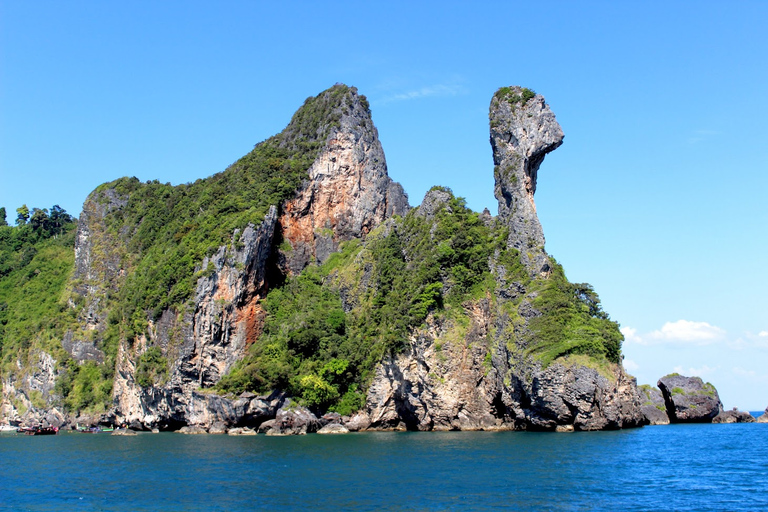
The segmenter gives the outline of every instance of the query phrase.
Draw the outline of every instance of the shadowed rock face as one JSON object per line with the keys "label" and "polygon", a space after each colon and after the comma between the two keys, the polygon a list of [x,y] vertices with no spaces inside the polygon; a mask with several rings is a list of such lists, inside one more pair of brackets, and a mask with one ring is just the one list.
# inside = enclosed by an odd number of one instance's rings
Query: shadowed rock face
{"label": "shadowed rock face", "polygon": [[499,89],[492,99],[489,114],[491,134],[490,139],[493,151],[495,184],[495,195],[499,203],[499,218],[510,226],[508,245],[520,251],[523,261],[533,275],[548,271],[548,259],[544,250],[545,239],[536,212],[534,199],[538,170],[545,156],[562,144],[564,134],[553,113],[541,95],[533,95],[532,91],[517,86]]}
{"label": "shadowed rock face", "polygon": [[663,395],[658,388],[647,385],[637,387],[641,402],[641,411],[650,425],[663,425],[671,423],[666,411],[666,406]]}
{"label": "shadowed rock face", "polygon": [[700,377],[687,377],[679,375],[671,375],[660,378],[658,385],[663,395],[668,415],[672,423],[710,423],[723,409],[722,404],[716,389],[709,383],[704,383]]}

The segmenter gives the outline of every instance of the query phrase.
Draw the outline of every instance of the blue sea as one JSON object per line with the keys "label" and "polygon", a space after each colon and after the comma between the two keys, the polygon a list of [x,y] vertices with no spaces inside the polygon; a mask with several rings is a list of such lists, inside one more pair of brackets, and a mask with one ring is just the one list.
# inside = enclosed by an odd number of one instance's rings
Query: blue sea
{"label": "blue sea", "polygon": [[670,425],[620,431],[571,433],[491,432],[360,433],[337,436],[310,435],[293,437],[186,435],[171,433],[145,434],[129,437],[67,433],[51,436],[0,435],[0,510],[29,511],[90,510],[169,511],[308,510],[392,510],[425,511],[477,510],[713,510],[753,510],[768,506],[768,424],[729,424],[725,425]]}

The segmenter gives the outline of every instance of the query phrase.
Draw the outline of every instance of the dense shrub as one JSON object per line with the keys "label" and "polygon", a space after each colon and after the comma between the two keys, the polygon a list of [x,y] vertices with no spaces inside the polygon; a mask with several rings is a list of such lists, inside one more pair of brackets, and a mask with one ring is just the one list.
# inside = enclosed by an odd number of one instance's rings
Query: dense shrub
{"label": "dense shrub", "polygon": [[163,356],[159,347],[151,347],[140,355],[137,361],[135,378],[137,383],[142,387],[147,387],[158,384],[162,384],[167,380],[168,370],[168,364],[167,359]]}
{"label": "dense shrub", "polygon": [[538,281],[539,292],[532,305],[542,314],[530,320],[529,325],[534,334],[529,351],[542,360],[545,365],[557,358],[573,354],[584,354],[600,360],[605,359],[613,363],[619,363],[621,358],[621,345],[623,337],[616,322],[611,321],[601,307],[599,298],[591,285],[584,283],[573,284],[568,282],[561,266],[553,261],[553,269],[548,279]]}

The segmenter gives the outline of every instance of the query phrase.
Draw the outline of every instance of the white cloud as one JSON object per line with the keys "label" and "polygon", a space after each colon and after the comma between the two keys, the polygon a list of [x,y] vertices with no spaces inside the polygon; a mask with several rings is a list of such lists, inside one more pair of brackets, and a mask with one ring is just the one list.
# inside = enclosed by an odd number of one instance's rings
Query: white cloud
{"label": "white cloud", "polygon": [[463,86],[453,84],[437,84],[439,85],[428,86],[388,96],[376,102],[378,104],[384,104],[394,102],[411,100],[432,97],[450,97],[460,95],[466,92]]}
{"label": "white cloud", "polygon": [[724,337],[726,333],[723,329],[712,325],[706,322],[698,322],[683,320],[665,323],[660,330],[656,330],[649,335],[656,340],[686,342],[690,342],[698,344],[705,344],[712,343]]}
{"label": "white cloud", "polygon": [[736,339],[727,341],[727,346],[734,350],[743,350],[751,346],[742,338],[740,337]]}
{"label": "white cloud", "polygon": [[620,328],[620,331],[623,335],[626,341],[629,342],[641,344],[647,344],[641,337],[637,335],[637,329],[630,327],[626,326]]}
{"label": "white cloud", "polygon": [[759,337],[763,337],[768,338],[768,331],[764,331],[766,330],[762,331],[758,334]]}
{"label": "white cloud", "polygon": [[740,367],[732,367],[732,373],[738,376],[745,378],[746,380],[755,384],[764,384],[768,385],[768,375],[764,374],[764,373],[751,370]]}
{"label": "white cloud", "polygon": [[682,375],[689,376],[694,376],[703,377],[716,371],[718,367],[712,368],[704,364],[701,368],[691,368],[693,367],[685,368],[678,366],[674,367],[673,371]]}
{"label": "white cloud", "polygon": [[633,372],[639,369],[639,365],[632,360],[628,359],[625,358],[623,361],[623,365],[625,369],[629,372]]}

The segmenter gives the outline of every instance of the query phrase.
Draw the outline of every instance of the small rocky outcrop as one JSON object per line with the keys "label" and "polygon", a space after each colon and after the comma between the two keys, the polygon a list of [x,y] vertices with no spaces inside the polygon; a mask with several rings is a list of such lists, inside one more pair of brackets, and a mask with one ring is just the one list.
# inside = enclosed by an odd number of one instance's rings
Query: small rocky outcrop
{"label": "small rocky outcrop", "polygon": [[217,421],[212,424],[208,429],[208,433],[213,434],[222,435],[227,433],[228,429],[227,424],[221,421]]}
{"label": "small rocky outcrop", "polygon": [[329,423],[316,432],[319,434],[345,434],[351,432],[345,426],[339,423]]}
{"label": "small rocky outcrop", "polygon": [[761,415],[758,417],[756,421],[759,423],[768,423],[768,407],[766,407],[765,412]]}
{"label": "small rocky outcrop", "polygon": [[121,428],[119,429],[115,429],[112,433],[111,435],[116,436],[134,436],[138,435],[136,432],[125,428]]}
{"label": "small rocky outcrop", "polygon": [[188,425],[183,427],[177,431],[178,433],[190,435],[207,434],[208,432],[205,427],[198,425]]}
{"label": "small rocky outcrop", "polygon": [[712,423],[752,423],[757,421],[749,412],[743,411],[739,411],[738,408],[733,408],[732,410],[720,412],[712,421]]}
{"label": "small rocky outcrop", "polygon": [[289,401],[278,411],[275,419],[263,423],[259,428],[259,432],[271,436],[294,435],[302,435],[317,432],[321,427],[321,423],[315,415],[308,409],[297,405]]}
{"label": "small rocky outcrop", "polygon": [[364,411],[360,411],[355,414],[347,417],[343,417],[341,421],[344,426],[351,432],[357,432],[366,430],[370,427],[371,423],[369,415]]}
{"label": "small rocky outcrop", "polygon": [[660,378],[658,385],[663,395],[668,415],[671,423],[710,423],[723,409],[718,393],[712,384],[703,382],[700,377],[688,377],[674,374]]}
{"label": "small rocky outcrop", "polygon": [[658,388],[646,384],[637,387],[641,402],[641,411],[650,425],[665,425],[671,423],[667,414],[665,401],[661,392]]}
{"label": "small rocky outcrop", "polygon": [[510,226],[508,245],[519,250],[523,261],[533,275],[548,271],[548,258],[544,250],[545,239],[542,228],[537,216],[534,196],[536,189],[538,170],[546,155],[561,145],[564,137],[563,131],[543,97],[526,88],[516,87],[503,87],[497,91],[491,102],[489,115],[491,135],[490,139],[493,151],[495,186],[495,195],[499,202],[499,218]]}

